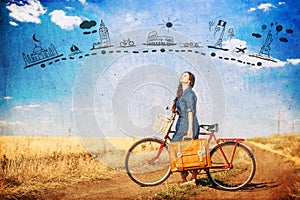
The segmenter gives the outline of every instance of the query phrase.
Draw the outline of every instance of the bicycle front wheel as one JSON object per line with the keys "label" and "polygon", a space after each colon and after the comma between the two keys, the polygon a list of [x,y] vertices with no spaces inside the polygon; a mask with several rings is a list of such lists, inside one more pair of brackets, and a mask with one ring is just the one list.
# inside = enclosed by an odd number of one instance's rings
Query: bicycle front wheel
{"label": "bicycle front wheel", "polygon": [[[238,143],[236,146],[236,142],[226,142],[221,144],[222,149],[217,147],[219,146],[215,146],[210,153],[211,157],[212,167],[206,171],[209,179],[216,186],[222,189],[229,190],[235,190],[239,189],[243,187],[247,184],[253,179],[256,169],[256,162],[255,157],[250,148],[246,145],[242,143]],[[225,160],[224,155],[227,159],[229,163],[233,157],[232,166],[229,168]],[[235,145],[237,150],[234,153]],[[222,153],[223,150],[224,156]]]}
{"label": "bicycle front wheel", "polygon": [[125,165],[127,173],[132,180],[136,183],[142,186],[152,186],[157,185],[165,181],[169,176],[171,172],[170,169],[170,159],[169,152],[166,145],[162,146],[163,142],[161,139],[155,138],[146,138],[139,141],[132,145],[127,154],[126,157]]}

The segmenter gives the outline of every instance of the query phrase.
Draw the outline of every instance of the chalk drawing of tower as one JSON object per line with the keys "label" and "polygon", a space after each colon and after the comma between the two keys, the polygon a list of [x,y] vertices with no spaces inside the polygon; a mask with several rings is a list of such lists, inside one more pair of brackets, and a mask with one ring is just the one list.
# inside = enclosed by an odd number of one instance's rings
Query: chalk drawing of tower
{"label": "chalk drawing of tower", "polygon": [[263,54],[269,56],[270,56],[270,50],[271,50],[270,46],[273,40],[272,36],[271,31],[269,31],[266,39],[265,42],[261,48],[260,52],[259,53],[259,54]]}
{"label": "chalk drawing of tower", "polygon": [[100,28],[99,26],[99,31],[100,39],[101,47],[110,47],[111,45],[109,34],[108,29],[105,25],[101,19]]}
{"label": "chalk drawing of tower", "polygon": [[218,23],[217,27],[222,29],[221,32],[221,33],[218,40],[214,46],[217,47],[222,48],[222,42],[224,34],[226,23],[227,25],[227,22],[222,20],[219,20]]}

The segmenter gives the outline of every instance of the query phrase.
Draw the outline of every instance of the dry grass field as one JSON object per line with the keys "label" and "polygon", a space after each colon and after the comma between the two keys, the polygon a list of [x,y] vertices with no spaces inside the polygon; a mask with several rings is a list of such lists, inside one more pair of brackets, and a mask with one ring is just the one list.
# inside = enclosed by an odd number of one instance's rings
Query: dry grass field
{"label": "dry grass field", "polygon": [[270,134],[269,137],[259,137],[255,138],[247,139],[247,142],[251,142],[254,143],[261,148],[286,157],[286,159],[293,161],[296,165],[296,166],[300,167],[300,134],[290,133],[292,134]]}
{"label": "dry grass field", "polygon": [[[39,137],[29,136],[25,137],[17,136],[1,136],[0,141],[0,199],[21,199],[27,196],[37,196],[42,192],[48,189],[60,187],[81,182],[104,179],[109,178],[114,175],[117,171],[100,163],[93,154],[86,150],[79,137]],[[130,144],[134,142],[133,138],[126,142],[125,138],[109,138],[108,140],[113,146],[117,146],[123,149],[128,149]],[[98,141],[93,138],[89,140],[94,143]],[[105,154],[105,152],[100,153]]]}
{"label": "dry grass field", "polygon": [[[32,198],[41,194],[50,189],[60,188],[86,182],[108,179],[121,172],[115,168],[109,167],[100,162],[97,156],[101,156],[101,160],[110,160],[110,162],[120,162],[116,165],[124,165],[124,161],[117,156],[112,156],[113,152],[113,148],[101,149],[97,144],[102,141],[98,138],[86,138],[83,145],[82,138],[76,137],[36,137],[2,136],[0,139],[0,199],[23,199],[29,196]],[[285,156],[286,159],[294,161],[298,175],[300,177],[300,134],[272,134],[268,137],[264,137],[247,139],[246,143],[251,143],[263,149]],[[108,143],[113,147],[117,147],[118,150],[115,155],[119,154],[122,158],[126,154],[126,150],[137,140],[134,138],[107,138]],[[291,193],[294,196],[299,197],[300,189],[300,183],[296,183],[295,188]],[[161,196],[178,195],[176,192],[171,195],[169,190],[160,193]],[[96,151],[98,150],[99,154],[91,154],[85,147],[87,146]],[[169,189],[173,192],[174,188]]]}

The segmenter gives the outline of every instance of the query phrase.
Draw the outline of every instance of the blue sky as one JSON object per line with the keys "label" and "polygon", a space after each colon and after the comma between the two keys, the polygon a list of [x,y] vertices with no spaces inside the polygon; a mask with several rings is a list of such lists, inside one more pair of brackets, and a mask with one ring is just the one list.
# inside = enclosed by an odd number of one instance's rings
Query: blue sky
{"label": "blue sky", "polygon": [[[300,132],[300,104],[299,77],[300,68],[299,42],[300,6],[298,1],[206,1],[202,0],[176,1],[98,1],[80,0],[58,1],[9,1],[1,2],[1,25],[2,46],[0,55],[1,63],[0,106],[0,135],[78,135],[137,136],[130,126],[149,132],[139,136],[151,135],[150,126],[155,108],[169,106],[174,96],[178,76],[187,69],[193,71],[197,78],[195,89],[198,95],[198,117],[201,123],[221,123],[222,135],[246,137],[263,136],[276,132]],[[52,43],[61,57],[28,66],[23,57],[23,53],[31,54],[36,46],[48,49]],[[177,44],[173,46],[146,46],[147,36],[150,31],[155,31],[160,35],[173,37]],[[91,51],[93,44],[100,41],[99,28],[102,19],[108,30],[113,46]],[[257,57],[266,41],[269,30],[272,35],[272,40],[261,55],[270,59],[267,60]],[[125,48],[119,46],[119,42],[130,37],[135,42],[135,46]],[[151,51],[155,48],[159,50],[163,48],[167,51],[134,56],[134,51]],[[206,56],[175,52],[176,48],[193,52],[202,52]],[[97,25],[84,29],[79,26],[85,21],[94,21]],[[224,29],[221,46],[215,46],[223,27]],[[198,43],[201,47],[189,46],[184,47],[186,42]],[[81,50],[76,54],[70,50],[73,44]],[[147,73],[147,66],[158,70]],[[227,26],[217,26],[219,22],[225,22]],[[160,73],[159,67],[165,70],[167,74]],[[130,52],[118,54],[117,50]],[[98,55],[91,56],[92,52]],[[219,48],[208,48],[214,46]]]}

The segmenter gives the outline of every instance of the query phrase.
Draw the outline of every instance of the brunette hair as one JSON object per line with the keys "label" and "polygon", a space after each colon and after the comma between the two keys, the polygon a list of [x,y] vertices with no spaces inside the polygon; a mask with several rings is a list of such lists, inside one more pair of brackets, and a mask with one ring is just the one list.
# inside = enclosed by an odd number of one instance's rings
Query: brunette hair
{"label": "brunette hair", "polygon": [[[176,107],[176,103],[180,97],[181,97],[183,93],[182,85],[183,84],[179,83],[177,90],[176,96],[174,100],[173,101],[172,109],[172,113],[176,113],[177,111]],[[190,86],[193,87],[195,83],[195,78],[194,74],[188,71],[186,71],[182,74],[187,73],[189,74]]]}

